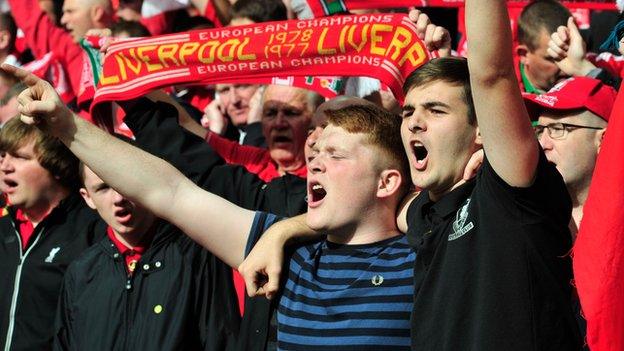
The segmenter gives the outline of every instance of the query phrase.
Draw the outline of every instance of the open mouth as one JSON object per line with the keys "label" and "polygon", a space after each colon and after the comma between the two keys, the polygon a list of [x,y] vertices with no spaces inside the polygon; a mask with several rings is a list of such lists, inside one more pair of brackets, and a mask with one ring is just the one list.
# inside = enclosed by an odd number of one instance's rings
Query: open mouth
{"label": "open mouth", "polygon": [[273,138],[273,142],[276,143],[289,143],[293,140],[291,138],[284,136],[276,136]]}
{"label": "open mouth", "polygon": [[425,168],[426,166],[427,161],[428,157],[428,151],[424,145],[420,144],[414,144],[413,148],[414,152],[414,155],[416,159],[416,169],[421,170]]}
{"label": "open mouth", "polygon": [[116,211],[114,213],[115,218],[121,223],[123,224],[129,222],[132,216],[132,212],[129,210],[124,208]]}
{"label": "open mouth", "polygon": [[327,193],[323,186],[321,184],[315,183],[317,184],[311,184],[310,187],[309,204],[310,204],[314,205],[323,200]]}
{"label": "open mouth", "polygon": [[7,192],[11,192],[16,188],[18,184],[14,181],[7,179],[6,179],[2,182],[4,183],[2,187],[3,188],[2,191]]}

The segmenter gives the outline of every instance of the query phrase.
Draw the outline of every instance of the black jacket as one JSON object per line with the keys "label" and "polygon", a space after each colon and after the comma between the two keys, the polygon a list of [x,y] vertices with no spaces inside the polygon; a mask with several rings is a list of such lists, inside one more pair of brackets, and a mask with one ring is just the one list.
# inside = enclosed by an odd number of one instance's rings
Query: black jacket
{"label": "black jacket", "polygon": [[70,266],[64,279],[55,328],[55,350],[228,350],[227,344],[235,341],[240,319],[230,268],[172,226],[161,221],[157,226],[155,236],[150,246],[138,262],[136,272],[131,276],[127,276],[125,260],[108,237],[89,249]]}
{"label": "black jacket", "polygon": [[267,183],[241,166],[225,165],[223,159],[201,138],[183,129],[178,123],[176,110],[169,104],[152,102],[146,99],[140,99],[134,106],[126,111],[125,122],[134,133],[138,145],[143,149],[169,162],[202,188],[242,207],[252,210],[261,210],[283,216],[292,217],[307,211],[306,194],[306,180],[291,174],[276,178]]}
{"label": "black jacket", "polygon": [[87,248],[105,236],[105,227],[95,212],[88,208],[78,194],[72,194],[61,202],[35,229],[25,253],[21,248],[21,238],[16,230],[15,209],[9,206],[9,214],[0,219],[0,280],[2,284],[0,291],[0,346],[5,350],[10,343],[10,350],[50,350],[52,343],[54,318],[62,280],[68,265]]}

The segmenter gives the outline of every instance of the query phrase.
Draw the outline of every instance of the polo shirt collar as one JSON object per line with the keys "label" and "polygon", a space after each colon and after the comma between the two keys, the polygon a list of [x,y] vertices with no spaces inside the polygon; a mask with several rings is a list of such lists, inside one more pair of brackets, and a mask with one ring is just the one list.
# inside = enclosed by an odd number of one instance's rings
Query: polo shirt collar
{"label": "polo shirt collar", "polygon": [[136,253],[140,255],[144,253],[147,247],[146,243],[149,243],[149,240],[142,240],[140,244],[132,248],[128,247],[118,239],[110,226],[108,226],[107,230],[107,234],[109,238],[113,243],[119,252],[120,254],[124,255],[129,254]]}
{"label": "polo shirt collar", "polygon": [[476,183],[474,179],[461,185],[444,196],[436,202],[430,201],[428,193],[426,194],[428,203],[423,208],[424,211],[430,208],[437,217],[445,218],[456,213],[459,208],[461,207],[472,192]]}

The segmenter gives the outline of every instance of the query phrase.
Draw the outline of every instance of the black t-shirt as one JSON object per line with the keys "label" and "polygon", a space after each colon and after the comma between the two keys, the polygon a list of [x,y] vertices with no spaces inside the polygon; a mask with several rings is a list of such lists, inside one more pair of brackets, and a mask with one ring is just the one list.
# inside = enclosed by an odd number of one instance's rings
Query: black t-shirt
{"label": "black t-shirt", "polygon": [[415,284],[415,297],[412,315],[412,350],[580,350],[580,337],[571,306],[571,260],[568,254],[572,245],[568,225],[571,213],[571,202],[561,176],[540,151],[540,160],[533,185],[527,188],[512,188],[498,176],[486,159],[475,180],[458,187],[435,203],[430,201],[427,191],[418,196],[408,210],[408,239],[417,252],[414,274]]}

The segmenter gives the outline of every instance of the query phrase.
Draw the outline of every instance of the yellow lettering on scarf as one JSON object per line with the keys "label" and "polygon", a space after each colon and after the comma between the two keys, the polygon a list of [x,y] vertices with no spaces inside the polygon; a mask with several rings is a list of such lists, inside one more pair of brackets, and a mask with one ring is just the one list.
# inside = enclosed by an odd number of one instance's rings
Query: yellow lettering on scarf
{"label": "yellow lettering on scarf", "polygon": [[170,60],[175,66],[180,66],[178,59],[175,58],[175,54],[177,53],[179,48],[179,44],[165,44],[158,47],[157,51],[159,59],[161,63],[164,67],[170,67],[166,60]]}
{"label": "yellow lettering on scarf", "polygon": [[324,42],[328,31],[329,31],[329,28],[323,28],[317,46],[317,50],[319,54],[324,55],[336,54],[336,49],[327,49],[323,47]]}
{"label": "yellow lettering on scarf", "polygon": [[157,48],[157,46],[153,45],[149,45],[151,46],[146,46],[140,47],[137,49],[137,53],[140,60],[142,60],[146,64],[148,73],[149,72],[151,72],[163,69],[163,65],[161,64],[150,63],[150,57],[145,55],[147,51],[151,51]]}
{"label": "yellow lettering on scarf", "polygon": [[371,30],[371,46],[370,50],[371,54],[384,55],[386,50],[382,47],[377,44],[382,41],[383,37],[377,34],[380,32],[390,32],[394,29],[391,25],[379,24],[373,24]]}
{"label": "yellow lettering on scarf", "polygon": [[179,51],[178,55],[181,63],[183,64],[181,65],[186,65],[186,57],[191,55],[195,53],[200,45],[198,42],[187,42],[182,45],[182,46]]}
{"label": "yellow lettering on scarf", "polygon": [[250,40],[249,37],[245,37],[242,44],[238,47],[237,54],[238,59],[242,61],[247,60],[255,60],[257,55],[253,54],[244,54],[243,51],[244,49],[248,44]]}
{"label": "yellow lettering on scarf", "polygon": [[422,45],[418,42],[414,42],[410,48],[405,52],[400,60],[399,59],[398,65],[401,66],[408,60],[412,66],[418,66],[423,63],[426,58],[426,54]]}
{"label": "yellow lettering on scarf", "polygon": [[[199,49],[198,56],[199,61],[205,64],[209,64],[214,62],[216,48],[220,45],[218,41],[211,40],[201,45]],[[206,57],[205,52],[207,47],[211,47],[210,48],[208,55]]]}

